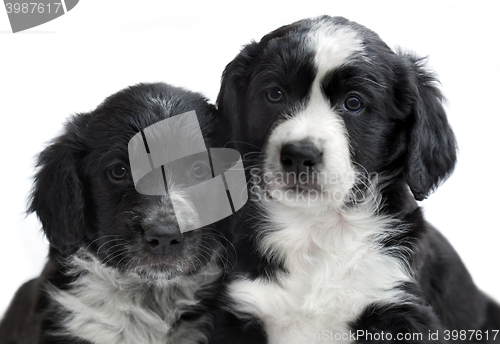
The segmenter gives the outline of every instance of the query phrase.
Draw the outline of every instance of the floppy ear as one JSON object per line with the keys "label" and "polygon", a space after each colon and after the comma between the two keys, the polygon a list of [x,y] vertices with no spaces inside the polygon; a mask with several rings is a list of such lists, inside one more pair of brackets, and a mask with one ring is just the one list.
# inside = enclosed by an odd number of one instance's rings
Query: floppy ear
{"label": "floppy ear", "polygon": [[84,238],[85,221],[84,216],[84,198],[82,184],[78,173],[77,142],[76,138],[77,134],[76,127],[69,123],[66,127],[66,133],[54,140],[52,144],[40,153],[37,164],[38,170],[35,176],[30,205],[27,211],[35,212],[40,220],[51,247],[64,256],[74,253]]}
{"label": "floppy ear", "polygon": [[245,137],[240,135],[240,131],[245,130],[238,121],[239,115],[244,107],[245,95],[247,91],[247,87],[250,80],[250,67],[257,56],[261,46],[257,42],[252,42],[243,48],[241,52],[226,66],[221,79],[221,88],[216,103],[219,111],[219,115],[222,120],[222,124],[226,127],[228,135],[227,141],[234,140],[235,137]]}
{"label": "floppy ear", "polygon": [[455,137],[447,119],[443,104],[443,97],[437,85],[437,81],[433,74],[424,68],[425,60],[408,55],[404,57],[410,69],[411,91],[414,95],[411,108],[412,124],[409,134],[407,157],[405,169],[406,180],[416,200],[423,200],[443,182],[453,171],[456,161],[456,153],[457,147]]}

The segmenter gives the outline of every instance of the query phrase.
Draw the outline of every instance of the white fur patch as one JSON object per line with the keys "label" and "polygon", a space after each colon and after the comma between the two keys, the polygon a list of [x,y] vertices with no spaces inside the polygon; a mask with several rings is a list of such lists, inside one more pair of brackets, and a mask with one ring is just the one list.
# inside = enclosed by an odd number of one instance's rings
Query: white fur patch
{"label": "white fur patch", "polygon": [[320,81],[324,78],[327,73],[340,67],[348,63],[351,57],[355,54],[363,54],[363,44],[356,31],[347,27],[341,27],[331,24],[327,18],[314,24],[308,37],[308,44],[315,52],[315,57],[314,61],[317,68],[318,69],[315,82]]}
{"label": "white fur patch", "polygon": [[138,276],[133,274],[123,274],[115,269],[105,266],[93,256],[81,252],[74,256],[69,265],[75,273],[83,274],[71,286],[68,290],[63,291],[49,286],[49,293],[62,309],[71,312],[64,319],[61,324],[65,330],[63,334],[73,336],[97,344],[129,344],[146,343],[150,344],[181,343],[197,343],[201,340],[206,340],[206,336],[199,328],[206,319],[202,317],[198,321],[191,323],[182,323],[173,330],[172,325],[177,322],[184,311],[199,302],[195,297],[195,292],[212,282],[220,275],[219,268],[209,266],[203,271],[193,276],[180,276],[164,283],[148,284]]}
{"label": "white fur patch", "polygon": [[[395,220],[377,216],[374,211],[377,203],[373,200],[368,200],[353,208],[325,211],[301,208],[297,210],[278,202],[265,202],[268,219],[263,226],[264,233],[260,241],[260,251],[270,259],[280,259],[288,273],[278,272],[278,283],[261,278],[255,280],[241,279],[230,286],[230,295],[236,302],[238,311],[252,314],[263,321],[270,344],[319,343],[323,342],[317,334],[332,333],[342,336],[349,333],[348,323],[355,320],[365,307],[373,303],[391,304],[405,302],[405,295],[395,288],[412,279],[402,261],[389,255],[379,243],[379,239],[389,232]],[[341,340],[334,343],[348,343],[350,340]]]}

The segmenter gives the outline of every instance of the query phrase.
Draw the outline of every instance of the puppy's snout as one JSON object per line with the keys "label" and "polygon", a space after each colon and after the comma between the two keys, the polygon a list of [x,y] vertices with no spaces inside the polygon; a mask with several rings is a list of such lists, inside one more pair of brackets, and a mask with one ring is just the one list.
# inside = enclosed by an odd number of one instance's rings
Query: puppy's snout
{"label": "puppy's snout", "polygon": [[320,150],[313,143],[305,142],[296,142],[292,143],[289,143],[282,146],[280,156],[280,160],[284,170],[287,172],[300,174],[303,173],[311,173],[316,165],[320,162],[322,154]]}
{"label": "puppy's snout", "polygon": [[149,228],[145,229],[144,238],[149,249],[151,253],[159,255],[165,255],[170,253],[176,250],[182,244],[183,238],[182,234],[178,225],[176,224],[158,224],[158,225],[147,227]]}

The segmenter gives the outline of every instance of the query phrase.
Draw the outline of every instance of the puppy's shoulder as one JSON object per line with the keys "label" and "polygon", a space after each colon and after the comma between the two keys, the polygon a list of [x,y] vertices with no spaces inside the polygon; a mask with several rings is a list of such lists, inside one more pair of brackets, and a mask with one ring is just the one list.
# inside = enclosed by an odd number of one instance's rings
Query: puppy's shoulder
{"label": "puppy's shoulder", "polygon": [[45,332],[47,326],[52,326],[48,322],[54,315],[54,303],[48,294],[46,290],[48,283],[64,288],[71,282],[71,278],[63,274],[61,266],[54,262],[57,260],[49,258],[40,276],[30,280],[23,284],[16,292],[3,318],[0,323],[0,344],[32,344],[39,343]]}
{"label": "puppy's shoulder", "polygon": [[38,343],[38,339],[40,335],[45,312],[49,301],[46,294],[42,292],[42,277],[38,277],[27,282],[20,287],[16,293],[11,303],[0,324],[0,343],[14,343],[18,344],[25,343]]}

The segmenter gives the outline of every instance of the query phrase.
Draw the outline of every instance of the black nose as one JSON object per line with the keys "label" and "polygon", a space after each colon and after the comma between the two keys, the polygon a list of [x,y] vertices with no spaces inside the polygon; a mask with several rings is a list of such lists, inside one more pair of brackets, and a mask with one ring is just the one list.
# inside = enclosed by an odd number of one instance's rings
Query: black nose
{"label": "black nose", "polygon": [[303,173],[310,173],[319,162],[321,158],[321,152],[313,143],[306,143],[297,142],[293,143],[289,143],[282,146],[281,153],[281,163],[285,171],[290,173],[294,172],[298,174]]}
{"label": "black nose", "polygon": [[165,255],[170,253],[174,251],[179,248],[182,242],[183,238],[179,228],[177,224],[172,224],[164,225],[158,224],[153,226],[149,226],[145,231],[144,238],[149,249],[151,253],[161,255]]}

